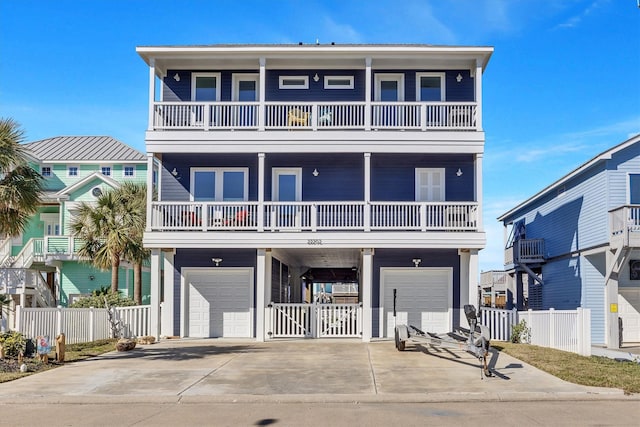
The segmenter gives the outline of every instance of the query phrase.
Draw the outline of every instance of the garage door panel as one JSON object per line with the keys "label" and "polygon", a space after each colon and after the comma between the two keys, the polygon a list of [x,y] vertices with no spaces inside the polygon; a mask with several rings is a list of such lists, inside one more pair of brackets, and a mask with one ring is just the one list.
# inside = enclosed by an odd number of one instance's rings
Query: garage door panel
{"label": "garage door panel", "polygon": [[640,342],[640,288],[619,288],[619,295],[618,303],[619,309],[619,315],[622,319],[623,323],[623,343],[635,343]]}

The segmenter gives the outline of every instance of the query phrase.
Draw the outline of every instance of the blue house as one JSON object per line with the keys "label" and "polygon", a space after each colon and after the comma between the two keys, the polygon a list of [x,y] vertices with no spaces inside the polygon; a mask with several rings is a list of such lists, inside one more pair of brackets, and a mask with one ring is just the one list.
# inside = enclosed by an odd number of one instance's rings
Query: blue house
{"label": "blue house", "polygon": [[591,312],[592,343],[618,348],[620,336],[624,342],[640,342],[640,210],[640,134],[595,157],[498,218],[510,232],[506,244],[505,269],[512,278],[511,289],[514,295],[513,302],[519,308],[523,307],[523,284],[528,284],[528,307],[534,309],[561,309],[589,308]]}
{"label": "blue house", "polygon": [[333,45],[237,45],[137,47],[137,52],[149,67],[149,111],[146,144],[150,184],[157,173],[159,180],[157,196],[149,198],[145,245],[152,250],[151,273],[152,327],[157,335],[199,337],[251,337],[259,341],[279,337],[358,337],[364,341],[393,335],[394,321],[408,322],[428,331],[445,332],[460,322],[462,305],[477,302],[478,251],[486,246],[482,220],[482,164],[485,136],[482,126],[482,76],[494,48],[411,45]]}

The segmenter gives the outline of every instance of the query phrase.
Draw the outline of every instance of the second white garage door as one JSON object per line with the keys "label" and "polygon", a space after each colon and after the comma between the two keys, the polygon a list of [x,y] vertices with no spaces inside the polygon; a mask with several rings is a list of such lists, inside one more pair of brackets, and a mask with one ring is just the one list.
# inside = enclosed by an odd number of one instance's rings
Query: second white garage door
{"label": "second white garage door", "polygon": [[216,268],[214,269],[190,269],[185,272],[185,302],[189,302],[185,310],[185,315],[188,326],[187,335],[191,337],[237,337],[248,338],[252,336],[253,312],[253,268]]}
{"label": "second white garage door", "polygon": [[[381,331],[385,332],[385,337],[393,337],[395,323],[412,325],[426,332],[442,333],[449,332],[452,326],[452,303],[453,297],[452,268],[381,268],[381,299],[383,303]],[[393,317],[394,289],[396,290],[396,318]]]}
{"label": "second white garage door", "polygon": [[629,288],[625,287],[619,287],[619,299],[618,299],[619,315],[623,321],[623,343],[636,343],[640,342],[640,288],[638,287]]}

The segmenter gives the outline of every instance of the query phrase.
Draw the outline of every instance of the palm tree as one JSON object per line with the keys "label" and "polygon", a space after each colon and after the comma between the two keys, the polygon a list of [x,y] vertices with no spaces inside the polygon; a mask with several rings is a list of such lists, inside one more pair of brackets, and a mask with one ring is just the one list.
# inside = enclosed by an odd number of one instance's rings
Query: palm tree
{"label": "palm tree", "polygon": [[8,118],[0,118],[0,236],[15,236],[20,234],[26,226],[32,215],[36,213],[41,201],[43,190],[43,179],[41,175],[27,164],[26,152],[22,143],[24,139],[24,132],[15,120]]}
{"label": "palm tree", "polygon": [[149,253],[142,247],[142,236],[145,228],[146,210],[146,186],[142,184],[126,183],[120,187],[106,192],[99,196],[95,204],[82,203],[71,225],[74,235],[84,241],[83,246],[78,250],[78,254],[87,259],[98,268],[105,269],[112,268],[111,287],[112,292],[118,292],[119,267],[122,259],[126,259],[134,263],[134,299],[139,305],[141,301],[141,277],[142,263]]}

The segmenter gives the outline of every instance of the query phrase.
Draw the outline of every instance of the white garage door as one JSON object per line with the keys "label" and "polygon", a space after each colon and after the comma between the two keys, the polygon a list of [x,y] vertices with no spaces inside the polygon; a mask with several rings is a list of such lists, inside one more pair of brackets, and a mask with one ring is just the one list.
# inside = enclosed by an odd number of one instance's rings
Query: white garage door
{"label": "white garage door", "polygon": [[[381,271],[381,300],[383,304],[383,312],[381,330],[385,331],[386,337],[393,337],[395,323],[412,325],[426,332],[442,333],[450,331],[452,326],[452,268],[412,268],[408,269],[384,268]],[[394,289],[396,290],[396,318],[393,317]]]}
{"label": "white garage door", "polygon": [[636,343],[640,342],[640,288],[619,288],[619,294],[618,305],[619,315],[622,319],[623,323],[623,343]]}
{"label": "white garage door", "polygon": [[251,329],[252,324],[253,274],[253,269],[233,269],[218,268],[214,269],[196,269],[188,271],[185,279],[188,295],[186,299],[188,303],[187,311],[188,337],[240,337],[247,338],[252,336]]}

